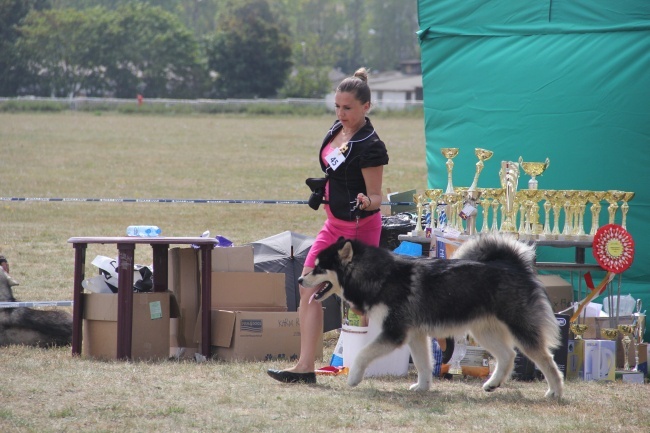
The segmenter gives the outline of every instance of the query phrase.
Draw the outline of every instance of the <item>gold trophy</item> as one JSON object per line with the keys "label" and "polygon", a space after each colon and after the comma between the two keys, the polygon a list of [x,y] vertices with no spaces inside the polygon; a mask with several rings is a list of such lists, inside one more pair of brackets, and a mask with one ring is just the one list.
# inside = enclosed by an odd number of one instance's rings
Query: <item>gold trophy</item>
{"label": "gold trophy", "polygon": [[411,233],[412,236],[422,236],[424,232],[421,222],[422,215],[424,204],[424,194],[414,194],[413,197],[417,210],[417,219],[416,226]]}
{"label": "gold trophy", "polygon": [[481,172],[484,167],[484,161],[489,160],[493,155],[493,151],[485,150],[487,149],[475,148],[475,154],[479,160],[476,164],[476,173],[472,183],[468,190],[468,191],[472,192],[476,190],[477,186],[478,178]]}
{"label": "gold trophy", "polygon": [[587,240],[586,234],[584,230],[584,214],[586,209],[586,205],[589,199],[590,191],[579,190],[576,195],[575,199],[576,207],[576,211],[578,220],[577,222],[577,226],[574,231],[574,233],[578,240]]}
{"label": "gold trophy", "polygon": [[604,339],[609,340],[616,340],[617,337],[619,332],[617,328],[601,328],[601,335]]}
{"label": "gold trophy", "polygon": [[478,203],[482,209],[482,226],[480,232],[485,233],[489,232],[488,221],[488,212],[491,205],[491,200],[493,199],[492,192],[492,188],[483,188],[481,198]]}
{"label": "gold trophy", "polygon": [[627,213],[629,209],[628,201],[632,200],[634,198],[635,194],[634,192],[625,192],[624,196],[621,200],[624,202],[621,206],[622,218],[622,223],[621,225],[623,229],[626,229],[626,219]]}
{"label": "gold trophy", "polygon": [[584,324],[575,323],[571,323],[570,325],[570,329],[575,336],[575,340],[581,340],[583,339],[583,335],[586,331],[588,329],[588,325]]}
{"label": "gold trophy", "polygon": [[569,239],[573,237],[573,232],[574,228],[573,224],[575,207],[574,206],[573,201],[578,191],[576,190],[564,190],[562,192],[564,199],[564,216],[565,214],[564,228],[561,235],[563,239]]}
{"label": "gold trophy", "polygon": [[458,155],[459,149],[457,148],[441,148],[441,152],[443,156],[447,158],[446,166],[447,170],[448,182],[447,187],[445,193],[449,194],[454,192],[454,189],[452,179],[452,172],[454,164],[452,159]]}
{"label": "gold trophy", "polygon": [[[618,329],[623,335],[622,341],[624,353],[624,370],[630,371],[629,358],[628,354],[630,345],[632,342],[630,336],[634,335],[635,331],[635,325],[623,325],[619,324]],[[636,344],[635,346],[635,354],[636,352]]]}
{"label": "gold trophy", "polygon": [[504,191],[503,204],[504,221],[501,226],[501,231],[507,233],[516,234],[516,226],[515,228],[516,216],[514,206],[519,177],[519,164],[511,161],[502,161],[501,163],[500,178],[502,187]]}
{"label": "gold trophy", "polygon": [[430,199],[430,205],[429,203],[431,215],[431,226],[434,227],[434,221],[436,226],[437,226],[439,215],[438,217],[437,207],[439,198],[443,195],[443,189],[426,189],[425,192],[425,196]]}
{"label": "gold trophy", "polygon": [[562,206],[562,200],[561,191],[555,190],[545,190],[544,193],[546,200],[550,203],[553,210],[553,227],[551,231],[550,238],[553,239],[558,239],[560,234],[559,227],[559,218]]}
{"label": "gold trophy", "polygon": [[625,198],[625,192],[616,190],[609,190],[606,194],[605,198],[609,203],[608,211],[609,215],[609,224],[615,224],[615,219],[616,211],[618,210],[619,206],[617,202]]}
{"label": "gold trophy", "polygon": [[521,167],[525,173],[531,176],[531,178],[528,183],[528,189],[534,190],[538,190],[538,182],[535,176],[540,176],[548,167],[550,163],[549,158],[546,158],[545,162],[524,162],[522,157],[520,155],[519,162]]}
{"label": "gold trophy", "polygon": [[[490,228],[490,232],[499,232],[498,219],[498,210],[499,206],[503,200],[504,194],[503,189],[499,188],[490,189],[493,200],[491,203],[492,213],[492,223]],[[503,214],[503,206],[501,211]]]}
{"label": "gold trophy", "polygon": [[542,195],[541,197],[544,201],[543,207],[544,209],[544,223],[542,231],[540,238],[545,239],[551,239],[552,237],[550,219],[550,211],[552,207],[551,201],[547,193],[551,190],[541,190]]}
{"label": "gold trophy", "polygon": [[588,196],[588,200],[591,204],[591,209],[592,219],[590,233],[589,231],[589,236],[593,238],[597,231],[600,226],[599,219],[601,208],[601,201],[605,198],[606,192],[602,191],[591,191]]}

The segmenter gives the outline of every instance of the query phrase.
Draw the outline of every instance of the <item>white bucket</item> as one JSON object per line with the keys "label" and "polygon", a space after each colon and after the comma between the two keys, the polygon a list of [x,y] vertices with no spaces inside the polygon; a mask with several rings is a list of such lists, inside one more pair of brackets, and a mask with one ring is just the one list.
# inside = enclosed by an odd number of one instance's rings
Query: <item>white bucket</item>
{"label": "white bucket", "polygon": [[[379,326],[373,326],[372,320],[368,327],[359,327],[343,325],[341,334],[343,350],[343,366],[350,368],[354,362],[360,350],[377,336],[380,330]],[[403,376],[408,373],[410,352],[408,346],[404,345],[387,355],[374,360],[366,370],[364,377],[380,376],[384,375]]]}

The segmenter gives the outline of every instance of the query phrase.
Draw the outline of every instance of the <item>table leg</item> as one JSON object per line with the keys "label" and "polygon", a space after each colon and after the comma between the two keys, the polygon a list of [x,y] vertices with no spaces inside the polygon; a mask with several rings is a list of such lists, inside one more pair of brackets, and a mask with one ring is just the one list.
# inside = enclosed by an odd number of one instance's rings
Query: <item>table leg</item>
{"label": "table leg", "polygon": [[164,292],[168,291],[168,256],[169,244],[152,244],[153,254],[153,292]]}
{"label": "table leg", "polygon": [[83,313],[82,294],[83,290],[82,283],[85,277],[85,259],[87,244],[83,243],[75,243],[73,245],[75,252],[74,277],[73,288],[73,318],[72,341],[72,356],[80,355],[82,347],[82,329]]}
{"label": "table leg", "polygon": [[207,358],[210,359],[211,333],[211,278],[212,274],[211,270],[212,258],[211,260],[213,245],[201,245],[201,261],[202,265],[201,274],[201,295],[202,315],[201,320],[202,332],[200,352]]}
{"label": "table leg", "polygon": [[134,256],[135,244],[125,244],[119,243],[118,248],[118,306],[117,329],[117,359],[131,359],[132,334],[133,310],[133,290]]}

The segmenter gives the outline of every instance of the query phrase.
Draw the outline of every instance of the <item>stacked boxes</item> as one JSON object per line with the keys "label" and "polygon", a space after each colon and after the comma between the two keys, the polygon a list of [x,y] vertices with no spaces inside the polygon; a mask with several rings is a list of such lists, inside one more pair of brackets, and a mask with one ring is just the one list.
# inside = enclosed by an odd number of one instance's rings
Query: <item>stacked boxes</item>
{"label": "stacked boxes", "polygon": [[[300,337],[298,312],[287,312],[285,277],[284,273],[272,273],[254,272],[253,246],[219,248],[213,249],[211,268],[212,274],[211,311],[211,343],[213,356],[225,360],[248,360],[293,359],[298,358],[300,347]],[[178,335],[185,335],[184,341],[178,340],[186,355],[196,349],[201,339],[200,316],[200,295],[194,300],[194,293],[199,293],[199,270],[198,257],[192,249],[177,249],[181,251],[170,250],[170,288],[178,295],[181,312]],[[322,340],[316,352],[317,357],[322,357]],[[176,275],[172,282],[172,274]]]}

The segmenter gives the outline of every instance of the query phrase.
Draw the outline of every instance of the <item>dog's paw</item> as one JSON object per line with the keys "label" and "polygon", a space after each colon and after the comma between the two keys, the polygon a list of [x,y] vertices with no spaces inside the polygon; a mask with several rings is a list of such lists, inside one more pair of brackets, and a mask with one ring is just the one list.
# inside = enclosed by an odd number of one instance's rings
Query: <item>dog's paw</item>
{"label": "dog's paw", "polygon": [[352,371],[350,371],[348,375],[348,377],[347,384],[352,387],[354,387],[358,385],[362,381],[363,377],[363,375]]}
{"label": "dog's paw", "polygon": [[431,386],[424,385],[424,386],[418,383],[413,383],[409,388],[409,390],[414,391],[423,391],[421,392],[428,391],[430,387]]}
{"label": "dog's paw", "polygon": [[497,389],[500,385],[493,385],[488,382],[483,385],[483,387],[484,391],[488,392],[492,392]]}
{"label": "dog's paw", "polygon": [[561,397],[561,391],[555,391],[549,388],[547,392],[545,393],[545,397],[549,399],[558,399],[558,401]]}

